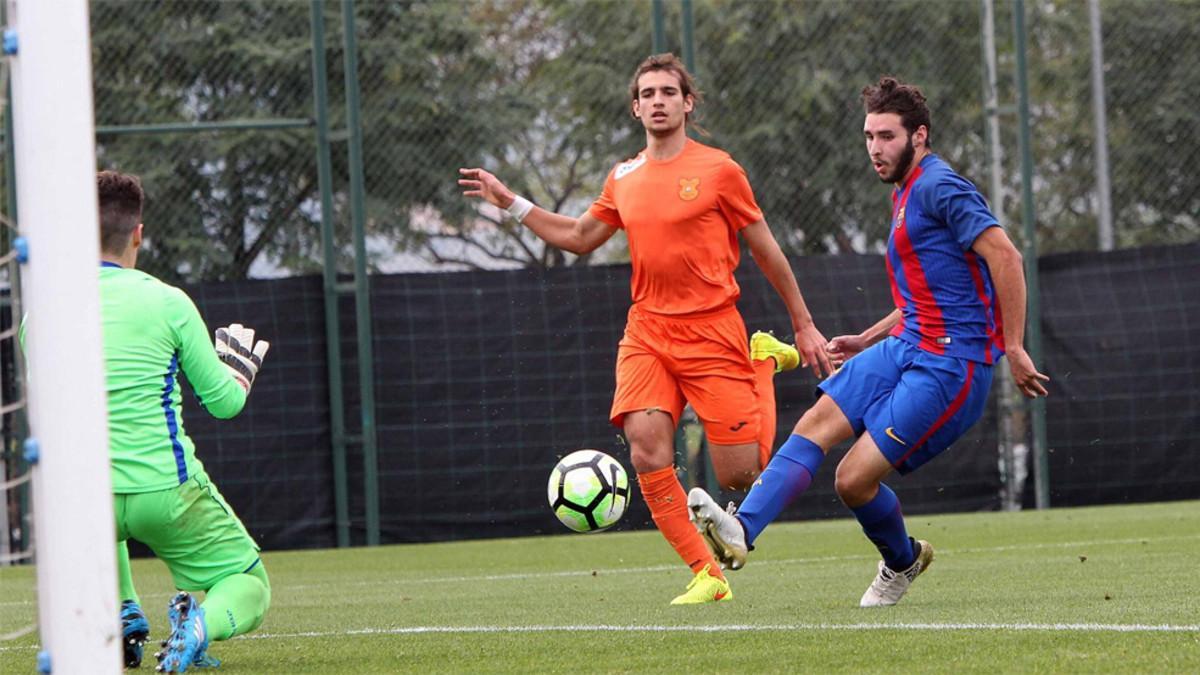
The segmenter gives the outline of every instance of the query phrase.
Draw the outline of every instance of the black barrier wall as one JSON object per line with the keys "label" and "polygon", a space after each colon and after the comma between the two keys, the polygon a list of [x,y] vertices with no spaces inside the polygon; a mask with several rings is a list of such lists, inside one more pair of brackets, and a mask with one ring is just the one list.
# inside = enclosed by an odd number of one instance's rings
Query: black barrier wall
{"label": "black barrier wall", "polygon": [[262,373],[256,379],[246,407],[240,415],[228,421],[214,419],[199,406],[189,385],[185,385],[183,424],[196,443],[196,453],[224,495],[263,549],[334,547],[335,531],[322,287],[320,276],[277,280],[217,283],[186,287],[211,329],[237,321],[256,329],[260,337],[272,343]]}
{"label": "black barrier wall", "polygon": [[[559,456],[582,447],[600,448],[628,463],[628,453],[608,419],[617,344],[629,305],[627,266],[556,270],[372,276],[382,537],[385,543],[565,533],[546,506],[546,477]],[[1046,372],[1053,378],[1047,409],[1053,506],[1200,498],[1200,315],[1199,245],[1045,257],[1040,261]],[[184,422],[207,469],[264,549],[329,547],[335,538],[321,279],[310,278],[207,284],[187,288],[211,327],[238,321],[254,326],[273,346],[244,413],[232,421],[215,421],[201,410],[186,388]],[[996,509],[999,503],[995,405],[958,445],[913,475],[890,480],[909,514]],[[794,260],[803,291],[826,337],[864,329],[892,308],[881,256],[838,256]],[[768,329],[787,337],[791,331],[780,301],[751,261],[738,272],[743,291],[740,307],[750,330]],[[814,377],[795,370],[777,377],[779,442],[813,400]],[[836,450],[805,495],[783,515],[787,519],[845,516],[832,490]],[[347,432],[357,434],[358,411],[352,299],[347,298],[342,310]],[[349,458],[353,542],[362,542],[361,457],[352,445]],[[637,491],[619,529],[653,527]],[[1025,505],[1032,506],[1032,478],[1028,480]]]}
{"label": "black barrier wall", "polygon": [[[614,381],[616,350],[629,306],[627,266],[611,266],[569,270],[460,273],[451,275],[399,275],[373,278],[372,296],[377,353],[390,355],[376,361],[380,468],[381,522],[385,542],[566,532],[546,507],[546,478],[559,457],[578,448],[595,447],[611,453],[631,469],[627,450],[608,420]],[[829,336],[855,325],[863,329],[890,311],[881,258],[855,257],[806,260],[801,281]],[[940,466],[906,480],[906,509],[912,512],[987,509],[997,505],[999,485],[994,450],[959,452]],[[739,279],[744,289],[743,312],[749,326],[790,334],[790,326],[779,300],[752,264]],[[814,376],[796,371],[778,377],[780,433],[786,433],[813,400]],[[833,496],[831,470],[822,474],[811,497],[800,502],[791,515],[817,517],[842,513]],[[621,526],[625,528],[654,527],[639,494]],[[987,424],[963,445],[994,447]],[[352,511],[361,512],[361,505],[352,501]]]}
{"label": "black barrier wall", "polygon": [[[1200,499],[1200,246],[1195,245],[1125,250],[1107,253],[1072,253],[1041,258],[1043,326],[1047,373],[1053,381],[1047,408],[1052,506]],[[1034,506],[1033,494],[1027,491],[1025,506]]]}
{"label": "black barrier wall", "polygon": [[[617,347],[629,305],[629,269],[625,265],[573,269],[372,276],[382,540],[392,542],[565,533],[545,504],[546,479],[557,458],[577,448],[592,447],[610,452],[629,467],[628,453],[616,429],[608,423]],[[205,285],[191,289],[211,325],[257,315],[262,335],[276,341],[247,410],[233,423],[212,421],[190,407],[185,418],[211,473],[264,547],[328,546],[333,538],[324,346],[318,279],[293,280]],[[909,513],[993,509],[1000,503],[993,411],[953,452],[916,474],[896,482]],[[876,255],[808,258],[796,265],[807,298],[826,336],[861,330],[891,310],[882,259]],[[738,272],[744,295],[740,304],[750,330],[771,329],[783,337],[791,329],[778,297],[751,262]],[[814,399],[814,376],[795,370],[777,377],[780,441]],[[834,456],[808,493],[784,517],[813,518],[844,515],[832,489]],[[359,421],[351,300],[342,307],[347,432],[356,434]],[[353,542],[363,541],[361,454],[351,445],[348,459]],[[636,492],[630,512],[618,527],[624,529],[653,527],[647,510]]]}

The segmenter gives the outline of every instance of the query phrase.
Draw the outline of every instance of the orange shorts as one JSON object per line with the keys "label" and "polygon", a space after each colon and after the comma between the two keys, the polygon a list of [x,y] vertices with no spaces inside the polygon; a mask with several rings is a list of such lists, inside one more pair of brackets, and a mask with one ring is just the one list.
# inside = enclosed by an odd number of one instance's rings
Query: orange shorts
{"label": "orange shorts", "polygon": [[610,418],[615,426],[622,427],[625,414],[655,408],[669,413],[677,425],[685,403],[690,403],[703,423],[707,437],[713,444],[730,445],[758,442],[760,419],[755,373],[749,356],[748,338],[744,322],[735,306],[703,314],[680,317],[657,315],[641,310],[636,305],[630,309],[624,335],[619,345],[616,370],[616,388]]}

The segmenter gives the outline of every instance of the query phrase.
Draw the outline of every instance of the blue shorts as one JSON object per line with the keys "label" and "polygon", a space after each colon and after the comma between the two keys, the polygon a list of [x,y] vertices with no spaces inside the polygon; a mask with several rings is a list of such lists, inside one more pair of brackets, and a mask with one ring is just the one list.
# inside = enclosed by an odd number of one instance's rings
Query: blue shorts
{"label": "blue shorts", "polygon": [[981,416],[987,401],[992,378],[992,366],[964,359],[933,354],[895,337],[890,337],[850,359],[834,374],[819,384],[819,391],[831,397],[848,419],[856,435],[868,432],[889,462],[902,474],[910,472],[942,452],[964,434]]}

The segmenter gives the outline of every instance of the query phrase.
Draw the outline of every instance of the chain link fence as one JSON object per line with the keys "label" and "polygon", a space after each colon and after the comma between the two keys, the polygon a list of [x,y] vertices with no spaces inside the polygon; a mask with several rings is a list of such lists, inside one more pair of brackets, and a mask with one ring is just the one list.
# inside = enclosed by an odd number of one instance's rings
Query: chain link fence
{"label": "chain link fence", "polygon": [[[294,2],[103,2],[92,3],[93,65],[100,165],[141,175],[147,191],[147,246],[139,262],[144,269],[173,282],[312,272],[320,230],[313,200],[318,197],[312,114],[311,37],[307,4]],[[254,121],[262,127],[226,131],[217,125],[237,121]],[[310,126],[291,129],[273,129],[270,121],[283,119]],[[210,125],[211,131],[180,130],[184,124]]]}
{"label": "chain link fence", "polygon": [[[353,10],[362,124],[367,251],[370,270],[383,273],[584,266],[627,261],[623,237],[582,258],[547,247],[502,214],[460,196],[457,168],[482,165],[546,208],[574,215],[588,208],[612,165],[644,147],[643,129],[629,114],[628,86],[633,67],[652,51],[656,7],[652,0],[571,0],[359,1]],[[93,0],[91,10],[99,164],[141,175],[147,191],[146,244],[138,266],[174,284],[320,274],[324,270],[316,90],[328,85],[335,264],[343,275],[354,269],[343,4],[327,0]],[[888,189],[876,179],[864,153],[859,90],[885,73],[923,86],[933,110],[932,147],[987,192],[991,192],[989,114],[999,119],[1000,194],[988,194],[1014,238],[1022,239],[1012,3],[993,0],[999,106],[985,103],[985,1],[694,0],[694,70],[705,97],[698,110],[705,142],[726,149],[746,168],[761,206],[790,257],[882,252],[887,235]],[[1127,248],[1200,242],[1200,181],[1196,180],[1200,118],[1192,94],[1200,89],[1200,3],[1189,0],[1102,0],[1100,7],[1115,247]],[[1037,244],[1041,254],[1097,250],[1099,203],[1089,4],[1078,0],[1026,0]],[[268,305],[275,331],[294,315],[316,316],[316,284]],[[666,50],[682,54],[682,2],[663,0]],[[423,320],[459,321],[458,307],[474,298],[449,292],[428,276],[443,307]],[[292,334],[298,361],[320,359],[322,343],[313,335]],[[617,304],[628,301],[624,281],[606,279],[591,291]],[[5,459],[16,459],[18,433],[6,422]],[[463,339],[481,346],[494,325],[479,326]],[[315,407],[326,394],[318,373],[309,380]],[[358,407],[352,374],[345,382],[347,411]],[[409,279],[393,279],[396,298],[413,292]],[[326,72],[313,72],[314,44],[326,58]],[[0,273],[0,309],[13,278]],[[324,40],[314,38],[314,11],[324,27]],[[1027,436],[1019,418],[1007,437]],[[491,348],[480,350],[480,364],[493,364]],[[10,188],[2,181],[0,204],[9,204]],[[11,340],[0,362],[15,363]],[[0,236],[0,257],[11,252],[7,238]],[[498,372],[494,381],[509,383],[512,372]],[[19,319],[7,313],[0,331]],[[354,355],[346,342],[347,374]],[[335,390],[330,409],[343,408]],[[6,369],[6,388],[18,378]]]}
{"label": "chain link fence", "polygon": [[[483,165],[540,204],[575,215],[588,207],[612,164],[642,148],[642,129],[628,114],[628,79],[635,65],[651,51],[651,1],[480,0],[473,2],[359,2],[356,10],[370,268],[387,272],[568,265],[621,261],[627,256],[620,240],[582,260],[548,248],[501,217],[461,198],[454,182],[459,166]],[[92,9],[100,163],[143,175],[149,195],[147,270],[178,282],[316,273],[321,264],[309,3],[290,1],[181,1],[150,3],[97,0]],[[727,149],[744,166],[777,236],[791,255],[880,251],[885,243],[887,190],[870,172],[861,141],[860,88],[886,72],[924,86],[933,110],[933,147],[985,190],[989,183],[980,2],[700,1],[694,2],[695,70],[705,95],[698,120],[710,135],[703,141]],[[1115,237],[1117,247],[1188,242],[1200,238],[1200,183],[1194,179],[1200,121],[1189,93],[1200,89],[1200,3],[1157,0],[1151,13],[1145,3],[1101,2]],[[1045,1],[1027,3],[1038,244],[1043,253],[1098,247],[1096,169],[1087,2]],[[1001,1],[994,7],[1004,195],[990,197],[1019,238],[1020,184],[1011,4]],[[351,269],[345,122],[341,12],[337,3],[324,3],[340,268]],[[667,49],[680,52],[680,3],[664,2]],[[185,133],[163,125],[249,121],[263,126]]]}

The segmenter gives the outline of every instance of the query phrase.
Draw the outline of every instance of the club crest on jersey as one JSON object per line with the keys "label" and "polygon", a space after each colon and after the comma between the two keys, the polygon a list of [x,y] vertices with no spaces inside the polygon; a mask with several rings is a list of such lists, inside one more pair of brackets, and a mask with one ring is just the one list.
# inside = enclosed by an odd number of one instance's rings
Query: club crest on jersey
{"label": "club crest on jersey", "polygon": [[905,218],[905,214],[906,206],[901,206],[898,213],[895,226],[897,230],[904,226]]}
{"label": "club crest on jersey", "polygon": [[698,187],[700,182],[700,178],[689,179],[681,178],[679,182],[680,189],[679,194],[680,199],[684,201],[694,201],[699,195]]}
{"label": "club crest on jersey", "polygon": [[646,163],[646,158],[643,153],[633,159],[622,163],[617,166],[614,173],[614,180],[619,180]]}

